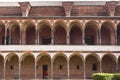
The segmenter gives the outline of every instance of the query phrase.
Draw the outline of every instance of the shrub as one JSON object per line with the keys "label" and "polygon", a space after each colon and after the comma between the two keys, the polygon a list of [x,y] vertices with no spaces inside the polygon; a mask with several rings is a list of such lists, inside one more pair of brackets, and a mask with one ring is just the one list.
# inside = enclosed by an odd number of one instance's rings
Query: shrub
{"label": "shrub", "polygon": [[120,80],[120,73],[116,73],[118,74],[114,74],[113,79],[114,80]]}
{"label": "shrub", "polygon": [[93,80],[120,80],[120,73],[113,74],[103,73],[96,73],[94,74],[93,75]]}

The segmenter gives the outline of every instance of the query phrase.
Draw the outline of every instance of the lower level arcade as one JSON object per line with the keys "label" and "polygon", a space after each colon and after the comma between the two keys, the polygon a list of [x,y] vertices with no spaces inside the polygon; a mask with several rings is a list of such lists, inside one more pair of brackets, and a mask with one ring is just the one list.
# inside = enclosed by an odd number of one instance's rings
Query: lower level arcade
{"label": "lower level arcade", "polygon": [[119,53],[96,53],[90,52],[90,53],[72,52],[35,52],[31,52],[27,51],[29,52],[22,52],[24,53],[18,52],[0,53],[0,78],[19,79],[17,78],[28,79],[44,79],[48,78],[49,79],[53,78],[58,79],[79,79],[88,78],[86,79],[92,78],[92,74],[95,73],[99,72],[116,73],[120,72],[120,55],[117,54]]}

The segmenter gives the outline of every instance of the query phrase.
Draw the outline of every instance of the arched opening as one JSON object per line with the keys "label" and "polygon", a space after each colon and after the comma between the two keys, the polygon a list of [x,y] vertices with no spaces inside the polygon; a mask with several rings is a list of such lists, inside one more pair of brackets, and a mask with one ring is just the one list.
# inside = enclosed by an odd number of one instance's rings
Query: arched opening
{"label": "arched opening", "polygon": [[37,64],[37,72],[38,78],[45,79],[49,79],[51,76],[51,60],[49,56],[47,55],[41,55],[41,53],[38,57]]}
{"label": "arched opening", "polygon": [[55,28],[54,31],[54,44],[59,45],[65,45],[66,43],[66,31],[64,27],[66,26],[64,24],[60,22],[56,22]]}
{"label": "arched opening", "polygon": [[107,55],[107,54],[103,56],[102,61],[102,72],[107,73],[112,73],[116,72],[116,62],[113,56],[114,55]]}
{"label": "arched opening", "polygon": [[118,62],[118,74],[120,71],[120,57],[119,55]]}
{"label": "arched opening", "polygon": [[105,22],[102,24],[101,31],[101,44],[104,45],[110,45],[115,44],[115,32],[113,27],[114,27],[112,23],[110,22]]}
{"label": "arched opening", "polygon": [[43,22],[39,23],[40,28],[39,29],[39,44],[47,45],[51,44],[51,30],[50,25],[46,22]]}
{"label": "arched opening", "polygon": [[12,53],[11,53],[7,56],[6,65],[6,78],[9,79],[18,79],[19,77],[19,59],[17,55]]}
{"label": "arched opening", "polygon": [[67,61],[65,57],[61,55],[59,55],[55,57],[53,64],[53,69],[54,69],[53,73],[53,77],[59,79],[66,79],[67,77]]}
{"label": "arched opening", "polygon": [[78,45],[82,44],[82,34],[81,25],[79,23],[75,22],[74,22],[72,23],[71,23],[70,36],[70,44],[74,45]]}
{"label": "arched opening", "polygon": [[120,22],[117,27],[117,45],[120,45]]}
{"label": "arched opening", "polygon": [[94,55],[88,55],[86,58],[86,78],[90,79],[89,78],[91,79],[92,77],[93,72],[94,73],[98,73],[100,70],[100,63],[98,58]]}
{"label": "arched opening", "polygon": [[2,23],[0,23],[0,45],[4,45],[5,41],[5,25]]}
{"label": "arched opening", "polygon": [[73,79],[83,79],[83,75],[84,71],[82,70],[84,70],[83,65],[83,61],[81,57],[77,55],[73,55],[70,59],[70,78]]}
{"label": "arched opening", "polygon": [[85,29],[85,44],[90,45],[97,45],[98,43],[98,26],[96,22],[92,21],[91,21],[87,23]]}
{"label": "arched opening", "polygon": [[21,67],[21,78],[24,79],[34,79],[35,73],[35,60],[33,56],[34,55],[32,55],[28,53],[26,53],[26,54],[22,56]]}
{"label": "arched opening", "polygon": [[33,24],[29,24],[27,27],[26,32],[26,44],[29,45],[34,45],[35,43],[35,38],[36,40],[35,33],[35,26]]}
{"label": "arched opening", "polygon": [[3,74],[4,66],[3,68],[4,64],[4,59],[2,55],[0,55],[0,79],[3,79]]}
{"label": "arched opening", "polygon": [[[18,45],[19,44],[19,40],[20,40],[20,28],[19,25],[16,24],[13,25],[11,29],[11,35],[10,35],[11,36],[11,39],[10,42],[11,44],[13,44],[13,45]],[[10,33],[9,33],[10,34]]]}

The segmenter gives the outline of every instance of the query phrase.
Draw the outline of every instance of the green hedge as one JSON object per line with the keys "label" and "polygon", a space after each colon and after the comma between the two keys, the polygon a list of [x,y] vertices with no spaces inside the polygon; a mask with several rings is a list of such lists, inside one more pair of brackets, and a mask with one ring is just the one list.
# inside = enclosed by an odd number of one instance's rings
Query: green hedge
{"label": "green hedge", "polygon": [[118,74],[114,74],[113,79],[114,80],[120,80],[120,73],[116,73]]}
{"label": "green hedge", "polygon": [[94,73],[93,76],[93,80],[120,80],[120,73],[113,74],[105,73]]}

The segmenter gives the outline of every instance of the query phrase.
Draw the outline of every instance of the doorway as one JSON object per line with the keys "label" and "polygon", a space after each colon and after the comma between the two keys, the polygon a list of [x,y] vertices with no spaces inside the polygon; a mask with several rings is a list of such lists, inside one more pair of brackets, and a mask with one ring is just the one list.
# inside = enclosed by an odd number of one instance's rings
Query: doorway
{"label": "doorway", "polygon": [[43,75],[43,79],[48,79],[48,65],[43,65],[42,68]]}

